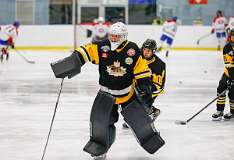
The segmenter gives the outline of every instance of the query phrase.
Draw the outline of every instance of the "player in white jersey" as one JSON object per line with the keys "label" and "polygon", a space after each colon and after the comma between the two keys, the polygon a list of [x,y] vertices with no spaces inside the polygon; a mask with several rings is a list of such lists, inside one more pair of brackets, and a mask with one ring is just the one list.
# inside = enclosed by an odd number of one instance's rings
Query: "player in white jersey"
{"label": "player in white jersey", "polygon": [[224,40],[226,40],[226,27],[228,22],[227,21],[226,17],[224,17],[222,11],[219,10],[216,12],[216,16],[213,18],[212,27],[211,33],[216,33],[216,37],[218,41],[218,44],[217,49],[220,50],[221,48],[221,42],[222,38]]}
{"label": "player in white jersey", "polygon": [[173,41],[175,37],[175,35],[177,31],[177,17],[175,16],[173,17],[171,18],[173,19],[166,20],[163,25],[163,32],[160,38],[160,42],[158,51],[162,51],[161,50],[164,44],[165,41],[166,43],[166,57],[168,56],[170,48],[171,48]]}
{"label": "player in white jersey", "polygon": [[103,17],[99,17],[94,23],[94,28],[92,32],[92,43],[97,42],[104,40],[106,40],[108,38],[108,34],[109,26],[108,24],[104,22],[104,18]]}
{"label": "player in white jersey", "polygon": [[0,48],[1,54],[0,58],[1,62],[2,62],[5,54],[6,56],[6,60],[10,59],[9,58],[8,48],[10,47],[14,48],[14,46],[16,39],[18,35],[18,29],[20,25],[21,24],[17,21],[16,20],[13,24],[9,25],[0,26]]}

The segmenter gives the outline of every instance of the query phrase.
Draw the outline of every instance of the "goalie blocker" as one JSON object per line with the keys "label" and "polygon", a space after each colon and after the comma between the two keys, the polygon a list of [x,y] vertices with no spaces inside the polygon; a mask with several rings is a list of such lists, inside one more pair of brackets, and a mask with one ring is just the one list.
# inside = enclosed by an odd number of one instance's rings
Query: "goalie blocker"
{"label": "goalie blocker", "polygon": [[61,60],[59,60],[50,64],[56,78],[63,78],[68,77],[69,79],[80,73],[82,64],[80,59],[75,50],[71,55]]}

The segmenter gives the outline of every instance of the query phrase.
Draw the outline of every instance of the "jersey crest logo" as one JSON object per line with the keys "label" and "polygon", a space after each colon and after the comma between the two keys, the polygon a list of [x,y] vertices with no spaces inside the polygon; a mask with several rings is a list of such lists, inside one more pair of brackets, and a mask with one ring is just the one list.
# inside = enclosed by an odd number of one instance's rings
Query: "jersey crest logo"
{"label": "jersey crest logo", "polygon": [[129,57],[125,59],[125,63],[129,65],[131,65],[133,63],[133,59],[130,57]]}
{"label": "jersey crest logo", "polygon": [[127,52],[128,56],[132,56],[131,57],[135,55],[135,50],[132,48],[130,48]]}
{"label": "jersey crest logo", "polygon": [[107,66],[107,70],[108,74],[113,76],[116,77],[120,77],[124,76],[125,73],[126,75],[126,68],[122,68],[124,67],[120,66],[120,62],[119,61],[115,61],[113,65]]}
{"label": "jersey crest logo", "polygon": [[107,45],[103,46],[102,45],[101,49],[103,52],[107,52],[110,51],[110,47]]}

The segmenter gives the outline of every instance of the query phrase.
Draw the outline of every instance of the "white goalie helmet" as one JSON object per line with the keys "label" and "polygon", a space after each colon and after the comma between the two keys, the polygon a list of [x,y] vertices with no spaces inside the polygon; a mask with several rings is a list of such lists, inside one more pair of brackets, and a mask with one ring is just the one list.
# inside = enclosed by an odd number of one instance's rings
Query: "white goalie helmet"
{"label": "white goalie helmet", "polygon": [[126,40],[127,40],[127,37],[128,33],[127,28],[125,24],[121,22],[117,22],[112,25],[111,26],[109,30],[109,39],[111,44],[111,48],[112,52],[114,50]]}

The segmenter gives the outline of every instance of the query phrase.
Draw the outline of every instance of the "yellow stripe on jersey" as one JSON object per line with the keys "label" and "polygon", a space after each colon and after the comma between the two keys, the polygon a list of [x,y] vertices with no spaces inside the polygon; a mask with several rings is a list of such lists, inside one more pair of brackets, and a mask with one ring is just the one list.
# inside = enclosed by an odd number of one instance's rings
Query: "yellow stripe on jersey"
{"label": "yellow stripe on jersey", "polygon": [[159,85],[162,85],[163,83],[163,79],[165,75],[165,70],[163,70],[162,75],[153,74],[152,77],[153,77],[152,80],[153,82]]}
{"label": "yellow stripe on jersey", "polygon": [[82,56],[85,62],[88,62],[90,57],[90,61],[96,64],[99,64],[98,49],[98,48],[97,44],[93,44],[91,43],[84,46],[85,47],[80,47],[77,49],[76,50],[81,53]]}
{"label": "yellow stripe on jersey", "polygon": [[225,67],[224,69],[224,73],[228,78],[229,76],[228,69]]}
{"label": "yellow stripe on jersey", "polygon": [[147,61],[140,56],[138,59],[138,61],[137,61],[135,66],[134,67],[134,71],[135,79],[145,78],[146,77],[150,77],[151,75],[150,71],[147,64]]}
{"label": "yellow stripe on jersey", "polygon": [[88,56],[83,48],[77,48],[76,51],[78,51],[82,56],[85,63],[87,63],[89,60]]}
{"label": "yellow stripe on jersey", "polygon": [[133,95],[134,93],[134,88],[132,87],[129,93],[127,93],[129,94],[123,97],[116,97],[115,105],[116,104],[121,104],[128,101]]}
{"label": "yellow stripe on jersey", "polygon": [[128,40],[123,46],[122,48],[117,48],[116,51],[118,53],[120,53],[125,47],[129,42]]}
{"label": "yellow stripe on jersey", "polygon": [[224,54],[226,55],[223,55],[223,57],[225,64],[233,64],[233,56],[228,54]]}
{"label": "yellow stripe on jersey", "polygon": [[162,89],[157,93],[152,93],[152,97],[155,97],[159,95],[164,93],[164,90]]}

